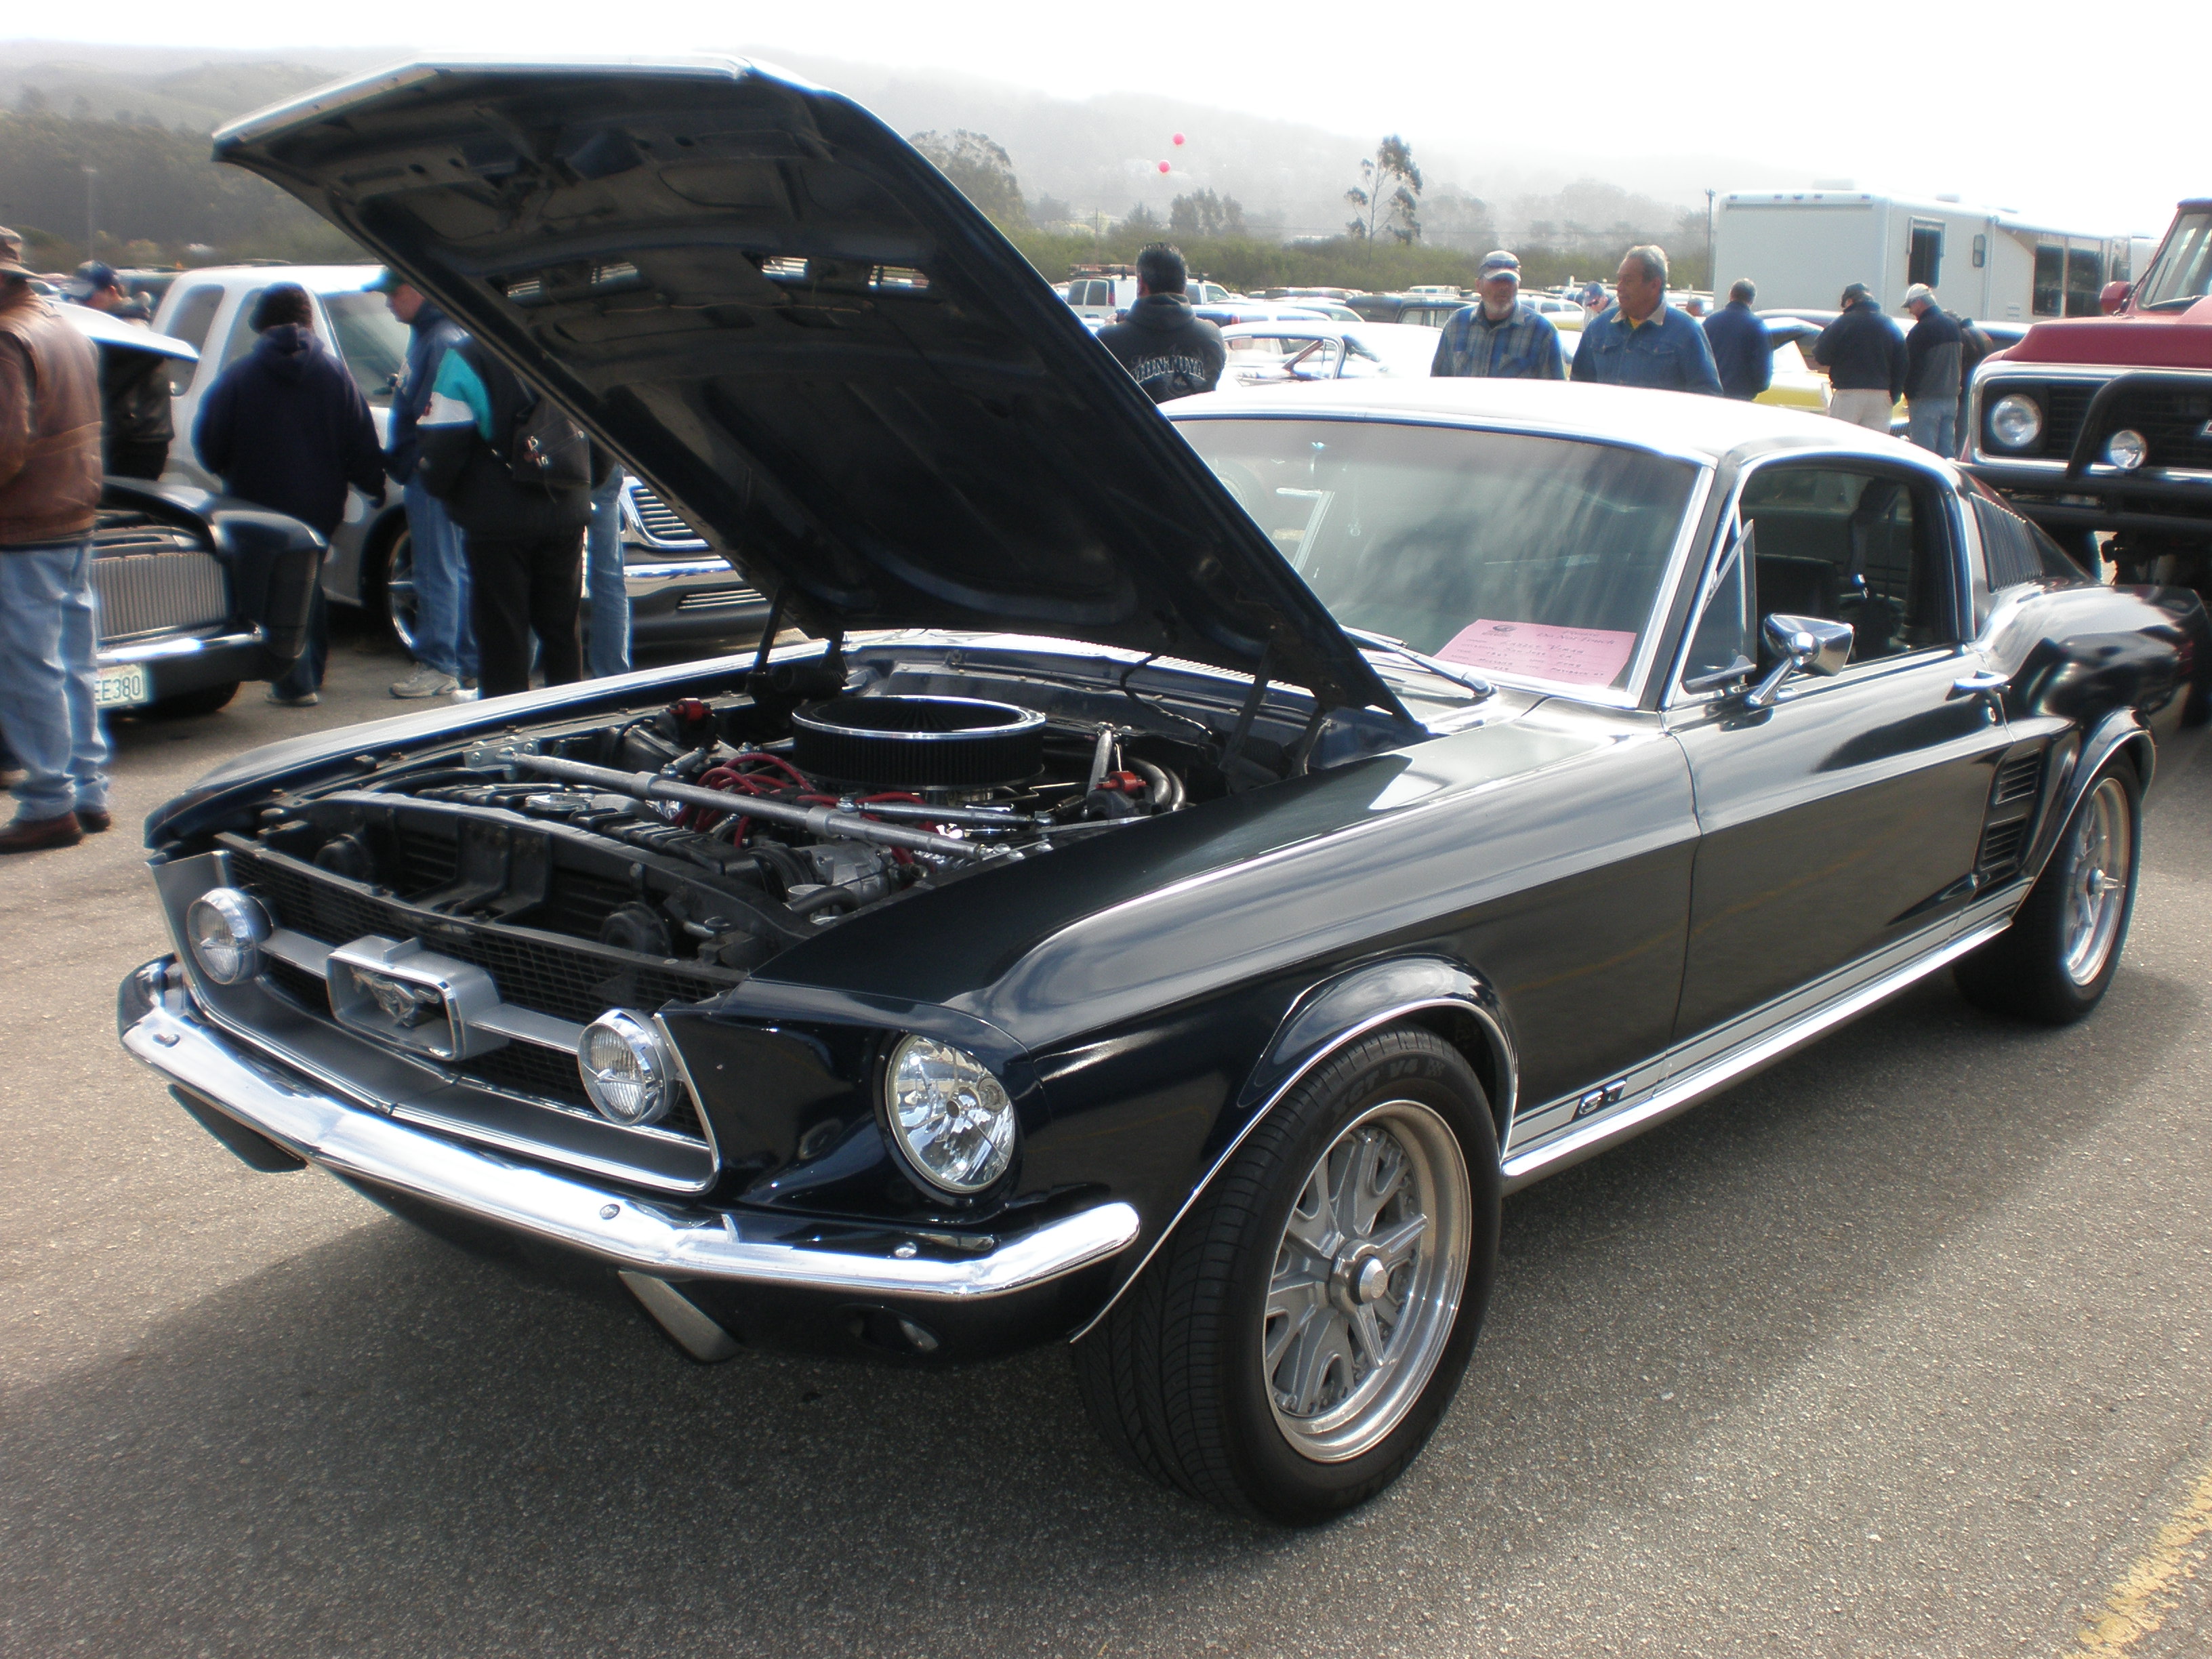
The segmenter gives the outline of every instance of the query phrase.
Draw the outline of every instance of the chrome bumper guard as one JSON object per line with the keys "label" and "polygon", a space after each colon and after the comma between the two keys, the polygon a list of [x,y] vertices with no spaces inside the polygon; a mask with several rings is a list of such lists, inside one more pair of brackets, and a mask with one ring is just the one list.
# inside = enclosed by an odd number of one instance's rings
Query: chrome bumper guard
{"label": "chrome bumper guard", "polygon": [[[327,1097],[248,1052],[196,1016],[179,990],[150,995],[152,1006],[122,1029],[124,1047],[160,1075],[304,1160],[343,1176],[396,1189],[490,1224],[583,1251],[625,1269],[673,1281],[712,1280],[806,1291],[966,1303],[1028,1291],[1115,1255],[1136,1237],[1139,1216],[1131,1205],[1115,1201],[1071,1215],[973,1254],[958,1254],[947,1236],[884,1230],[879,1251],[858,1252],[748,1234],[746,1218],[720,1211],[679,1209],[471,1147]],[[138,970],[149,978],[165,963]]]}

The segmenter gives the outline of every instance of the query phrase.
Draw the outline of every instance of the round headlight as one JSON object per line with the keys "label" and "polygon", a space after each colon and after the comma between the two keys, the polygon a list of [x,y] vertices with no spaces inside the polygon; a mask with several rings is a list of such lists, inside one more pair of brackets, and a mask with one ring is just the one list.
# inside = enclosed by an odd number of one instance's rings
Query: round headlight
{"label": "round headlight", "polygon": [[1996,443],[2008,449],[2024,449],[2036,441],[2042,431],[2043,414],[2035,399],[2018,392],[2000,398],[1989,411],[1989,426]]}
{"label": "round headlight", "polygon": [[892,1050],[884,1084],[893,1139],[915,1172],[932,1185],[960,1195],[979,1192],[1004,1175],[1011,1162],[1016,1141],[1015,1109],[1002,1085],[981,1062],[959,1048],[922,1036],[907,1036]]}
{"label": "round headlight", "polygon": [[269,936],[272,927],[265,909],[251,896],[235,888],[214,889],[192,902],[185,913],[185,930],[189,948],[203,975],[217,984],[234,985],[252,979],[261,969],[261,945]]}
{"label": "round headlight", "polygon": [[631,1127],[653,1123],[666,1115],[674,1100],[675,1066],[658,1032],[649,1024],[625,1010],[605,1012],[586,1028],[579,1046],[578,1064],[583,1085],[596,1110],[613,1122]]}
{"label": "round headlight", "polygon": [[2113,434],[2106,446],[2106,458],[2113,465],[2124,470],[2132,471],[2140,468],[2145,462],[2148,453],[2147,441],[2142,434],[2132,429],[2124,428]]}

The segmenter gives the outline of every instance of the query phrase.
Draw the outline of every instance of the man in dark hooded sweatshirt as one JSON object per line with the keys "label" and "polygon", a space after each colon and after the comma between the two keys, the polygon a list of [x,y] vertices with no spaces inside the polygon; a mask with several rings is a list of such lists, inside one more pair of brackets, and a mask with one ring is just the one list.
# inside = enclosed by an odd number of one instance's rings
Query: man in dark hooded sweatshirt
{"label": "man in dark hooded sweatshirt", "polygon": [[[378,504],[383,499],[384,456],[368,407],[349,370],[313,335],[310,297],[298,284],[279,283],[262,294],[251,321],[259,337],[253,349],[224,371],[204,400],[195,426],[194,442],[203,465],[222,479],[226,494],[301,520],[327,539],[343,516],[349,483]],[[267,701],[289,707],[316,705],[327,655],[327,612],[319,582],[313,596],[306,649],[292,668],[270,688]]]}
{"label": "man in dark hooded sweatshirt", "polygon": [[1196,318],[1186,292],[1188,268],[1181,252],[1170,245],[1156,244],[1144,247],[1136,258],[1139,297],[1123,320],[1099,329],[1097,337],[1156,404],[1214,389],[1225,363],[1225,348],[1220,329],[1211,322]]}

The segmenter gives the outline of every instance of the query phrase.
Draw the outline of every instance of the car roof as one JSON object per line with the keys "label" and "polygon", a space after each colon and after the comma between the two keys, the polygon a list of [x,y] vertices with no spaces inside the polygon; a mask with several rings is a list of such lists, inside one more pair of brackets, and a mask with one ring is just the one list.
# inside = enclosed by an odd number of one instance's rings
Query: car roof
{"label": "car roof", "polygon": [[[1748,448],[1808,447],[1856,451],[1878,459],[1932,461],[1928,453],[1853,424],[1806,412],[1709,396],[1571,382],[1471,378],[1416,378],[1310,383],[1268,399],[1267,418],[1304,414],[1327,418],[1412,418],[1480,426],[1496,425],[1624,445],[1711,462]],[[1214,392],[1177,400],[1164,410],[1174,418],[1254,415],[1252,400],[1234,392]]]}
{"label": "car roof", "polygon": [[270,286],[281,283],[294,283],[318,295],[359,289],[384,269],[376,263],[338,265],[249,265],[201,268],[174,273],[179,284],[212,279],[226,287]]}

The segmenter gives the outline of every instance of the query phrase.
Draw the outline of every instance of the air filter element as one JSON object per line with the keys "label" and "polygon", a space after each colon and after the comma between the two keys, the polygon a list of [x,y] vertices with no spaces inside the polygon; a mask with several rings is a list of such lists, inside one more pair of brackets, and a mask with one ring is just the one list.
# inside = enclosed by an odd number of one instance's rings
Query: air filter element
{"label": "air filter element", "polygon": [[1000,702],[944,696],[840,696],[805,706],[793,714],[794,761],[801,770],[829,781],[860,787],[907,789],[968,789],[1017,783],[1035,776],[1043,769],[1044,716],[1036,712]]}

